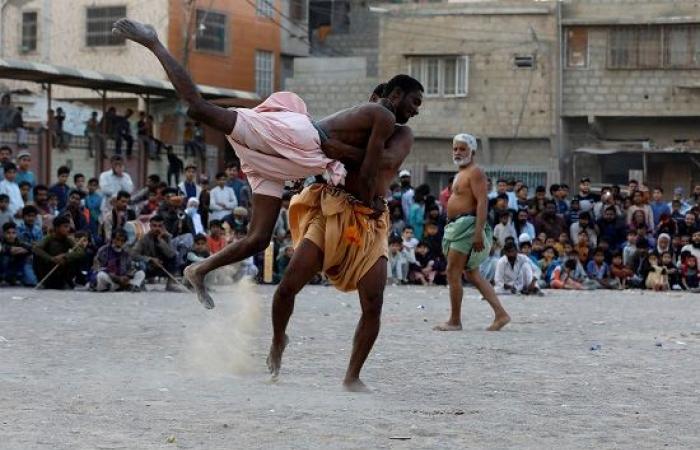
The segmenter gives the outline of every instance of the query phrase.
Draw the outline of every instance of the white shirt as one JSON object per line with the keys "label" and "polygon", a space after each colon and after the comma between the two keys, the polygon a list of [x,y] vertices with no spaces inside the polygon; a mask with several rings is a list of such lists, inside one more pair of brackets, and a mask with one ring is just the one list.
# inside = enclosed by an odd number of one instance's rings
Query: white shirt
{"label": "white shirt", "polygon": [[518,253],[513,267],[509,262],[507,256],[502,256],[497,262],[494,282],[496,291],[500,293],[506,292],[505,288],[505,284],[512,286],[519,292],[532,282],[533,275],[532,272],[532,267],[527,256]]}
{"label": "white shirt", "polygon": [[237,198],[236,198],[235,193],[232,188],[225,186],[221,188],[217,186],[210,191],[210,209],[211,213],[210,220],[220,220],[227,215],[231,213],[232,210],[238,206]]}
{"label": "white shirt", "polygon": [[122,176],[116,176],[113,171],[111,169],[100,174],[99,180],[100,190],[103,195],[102,210],[103,212],[111,210],[111,199],[120,191],[125,191],[131,194],[133,192],[134,186],[129,173],[123,172]]}
{"label": "white shirt", "polygon": [[404,216],[404,220],[408,220],[409,215],[411,207],[414,202],[414,189],[410,188],[402,194],[401,202],[402,204],[402,208]]}
{"label": "white shirt", "polygon": [[3,179],[0,183],[0,194],[4,194],[8,195],[9,199],[8,211],[9,211],[13,217],[18,211],[24,207],[24,203],[17,183],[13,182]]}
{"label": "white shirt", "polygon": [[698,261],[700,261],[700,249],[695,248],[692,243],[685,246],[681,248],[681,253],[687,251],[691,253],[696,259]]}

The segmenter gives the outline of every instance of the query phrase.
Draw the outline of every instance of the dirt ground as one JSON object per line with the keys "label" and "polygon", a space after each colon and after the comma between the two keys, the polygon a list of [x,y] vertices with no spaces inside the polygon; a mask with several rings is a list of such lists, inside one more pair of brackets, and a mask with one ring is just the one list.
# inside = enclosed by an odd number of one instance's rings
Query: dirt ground
{"label": "dirt ground", "polygon": [[432,325],[447,318],[448,301],[446,288],[392,287],[387,289],[381,334],[362,374],[373,394],[348,394],[340,388],[359,311],[357,298],[322,286],[309,286],[299,295],[289,331],[291,342],[284,358],[280,382],[271,384],[264,364],[270,338],[269,312],[272,286],[234,286],[216,293],[217,308],[207,312],[189,295],[153,291],[142,294],[39,291],[5,288],[0,291],[0,449],[141,449],[172,448],[202,449],[469,448],[700,448],[700,294],[621,292],[548,293],[544,298],[505,297],[504,301],[514,322],[498,334],[482,331],[491,321],[490,309],[473,291],[466,290],[463,332],[441,333],[431,331]]}

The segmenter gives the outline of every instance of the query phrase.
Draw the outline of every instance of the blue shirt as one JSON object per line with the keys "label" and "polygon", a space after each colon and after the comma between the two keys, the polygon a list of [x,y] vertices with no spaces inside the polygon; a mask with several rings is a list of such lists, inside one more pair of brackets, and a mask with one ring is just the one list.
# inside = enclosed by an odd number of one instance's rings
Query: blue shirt
{"label": "blue shirt", "polygon": [[[186,181],[182,184],[184,185],[186,198],[188,200],[191,198],[196,198],[196,184],[194,183],[189,183]],[[234,191],[235,193],[235,188]],[[238,199],[238,194],[237,197]]]}
{"label": "blue shirt", "polygon": [[33,244],[43,239],[42,231],[40,226],[36,223],[31,227],[27,227],[23,221],[20,221],[17,225],[17,231],[18,239],[23,242],[29,244]]}
{"label": "blue shirt", "polygon": [[68,198],[68,194],[70,190],[66,184],[62,185],[57,183],[49,188],[49,193],[53,193],[57,195],[58,199],[58,203],[57,210],[63,210],[67,203]]}
{"label": "blue shirt", "polygon": [[[24,172],[18,169],[16,176],[15,181],[18,185],[25,181],[30,183],[32,190],[36,185],[36,181],[35,176],[32,171],[28,171]],[[30,200],[32,197],[32,191],[30,191]]]}
{"label": "blue shirt", "polygon": [[660,216],[665,213],[666,214],[671,215],[671,209],[667,203],[661,202],[650,202],[650,206],[652,210],[653,214],[654,224],[655,226],[659,224],[660,220]]}

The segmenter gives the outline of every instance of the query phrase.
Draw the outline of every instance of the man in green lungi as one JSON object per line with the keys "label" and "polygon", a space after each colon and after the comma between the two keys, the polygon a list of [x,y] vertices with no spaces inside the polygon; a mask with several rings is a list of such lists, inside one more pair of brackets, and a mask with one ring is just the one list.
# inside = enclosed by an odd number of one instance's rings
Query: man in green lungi
{"label": "man in green lungi", "polygon": [[491,284],[480,275],[479,266],[488,256],[493,241],[491,229],[487,222],[488,203],[487,194],[487,178],[484,172],[473,160],[477,145],[476,137],[462,132],[453,138],[453,160],[459,169],[452,186],[452,193],[447,204],[448,223],[445,228],[443,242],[443,250],[447,258],[447,277],[449,286],[451,306],[451,315],[447,322],[433,327],[439,331],[457,331],[462,329],[461,316],[461,307],[463,294],[462,275],[465,270],[469,281],[474,284],[493,309],[496,317],[487,331],[497,331],[510,322],[510,318],[500,302]]}

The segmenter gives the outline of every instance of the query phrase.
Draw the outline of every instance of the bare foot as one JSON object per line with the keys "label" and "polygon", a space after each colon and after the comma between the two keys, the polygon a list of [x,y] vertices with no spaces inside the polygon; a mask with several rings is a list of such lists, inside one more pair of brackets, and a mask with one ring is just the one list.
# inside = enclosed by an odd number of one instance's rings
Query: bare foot
{"label": "bare foot", "polygon": [[499,330],[509,323],[511,319],[509,318],[511,317],[506,314],[502,316],[497,316],[494,320],[494,322],[487,329],[487,331],[497,331]]}
{"label": "bare foot", "polygon": [[119,35],[149,48],[158,42],[158,37],[156,31],[151,25],[145,24],[135,20],[124,18],[114,22],[112,31],[114,34]]}
{"label": "bare foot", "polygon": [[343,383],[344,389],[350,392],[367,393],[371,393],[371,391],[360,379],[348,380],[346,379]]}
{"label": "bare foot", "polygon": [[442,324],[439,324],[433,327],[434,332],[435,331],[460,331],[462,330],[462,326],[461,322],[455,323],[449,322],[449,321]]}
{"label": "bare foot", "polygon": [[287,335],[285,335],[283,343],[281,345],[272,343],[270,349],[269,354],[266,361],[268,368],[272,376],[271,380],[276,382],[279,377],[279,373],[281,366],[281,361],[283,353],[285,349],[289,342],[289,339]]}
{"label": "bare foot", "polygon": [[207,309],[213,309],[215,305],[212,298],[209,294],[204,282],[204,277],[197,270],[197,265],[192,265],[185,268],[183,272],[183,275],[185,279],[194,289],[200,303]]}

